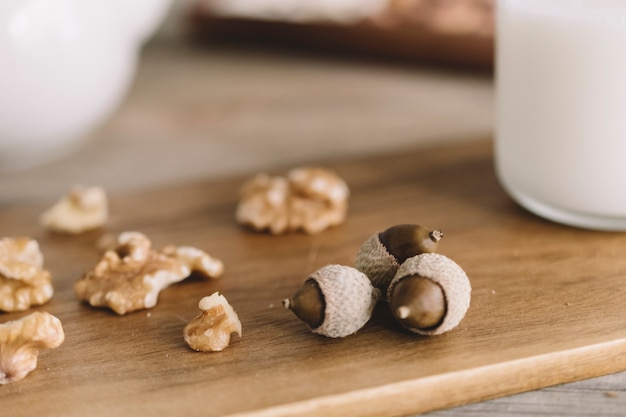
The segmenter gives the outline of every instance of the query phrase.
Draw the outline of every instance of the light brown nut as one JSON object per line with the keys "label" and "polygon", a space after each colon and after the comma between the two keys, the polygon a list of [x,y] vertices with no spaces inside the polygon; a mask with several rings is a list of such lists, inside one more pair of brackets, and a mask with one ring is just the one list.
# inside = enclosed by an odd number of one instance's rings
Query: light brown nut
{"label": "light brown nut", "polygon": [[200,249],[187,246],[178,247],[171,245],[159,251],[153,249],[150,241],[144,234],[137,232],[124,232],[119,235],[115,245],[108,245],[109,248],[95,267],[84,275],[75,285],[75,291],[79,299],[95,307],[108,307],[118,314],[122,315],[136,310],[155,307],[159,293],[172,284],[183,280],[193,272],[197,272],[209,278],[218,278],[223,272],[224,267],[222,261],[209,255]]}
{"label": "light brown nut", "polygon": [[290,209],[291,216],[290,225],[290,230],[302,230],[309,234],[318,233],[330,227],[338,225],[344,222],[347,214],[349,191],[347,184],[333,172],[324,168],[307,167],[290,170],[287,175],[292,193]]}
{"label": "light brown nut", "polygon": [[294,194],[326,202],[330,205],[335,206],[341,206],[346,203],[349,195],[349,190],[344,181],[333,172],[327,169],[313,167],[295,168],[288,172],[287,176]]}
{"label": "light brown nut", "polygon": [[290,170],[285,177],[271,177],[265,174],[259,174],[242,186],[240,201],[237,208],[236,215],[238,222],[259,231],[267,230],[274,234],[301,231],[310,234],[318,233],[330,227],[343,223],[346,217],[348,205],[349,190],[345,182],[333,172],[324,168],[305,167]]}
{"label": "light brown nut", "polygon": [[188,325],[184,328],[184,338],[187,344],[193,349],[197,351],[220,351],[226,348],[230,344],[231,334],[237,334],[240,338],[242,335],[242,325],[236,313],[225,297],[217,292],[201,299],[198,306],[201,311],[201,313],[192,319]]}
{"label": "light brown nut", "polygon": [[257,175],[243,185],[240,194],[240,200],[236,210],[236,218],[239,223],[249,226],[256,230],[268,230],[274,234],[279,234],[287,231],[289,223],[288,201],[290,197],[289,183],[283,177],[271,177],[263,173]]}
{"label": "light brown nut", "polygon": [[26,237],[6,238],[0,239],[0,311],[12,312],[26,310],[32,306],[46,303],[53,295],[53,290],[50,273],[43,268],[43,256],[36,241]]}
{"label": "light brown nut", "polygon": [[118,244],[115,249],[106,251],[101,259],[93,269],[85,273],[81,279],[75,283],[75,291],[79,299],[86,302],[95,307],[108,307],[118,314],[122,315],[136,310],[155,307],[160,291],[172,284],[180,281],[190,275],[190,268],[176,259],[151,249],[151,241],[144,235],[137,232],[127,232],[121,234],[118,239]]}
{"label": "light brown nut", "polygon": [[62,344],[65,337],[61,322],[57,317],[45,312],[35,312],[20,319],[0,324],[0,385],[6,384],[20,380],[36,368],[39,350],[46,348],[56,348]]}
{"label": "light brown nut", "polygon": [[108,218],[108,200],[104,189],[100,187],[89,187],[75,186],[62,198],[53,206],[41,215],[40,222],[45,228],[51,231],[60,233],[77,234],[103,226],[106,222]]}
{"label": "light brown nut", "polygon": [[224,269],[224,265],[222,261],[197,248],[186,246],[177,247],[172,245],[169,245],[162,249],[162,253],[168,256],[178,260],[184,265],[186,265],[192,272],[196,272],[208,278],[219,278],[223,273]]}

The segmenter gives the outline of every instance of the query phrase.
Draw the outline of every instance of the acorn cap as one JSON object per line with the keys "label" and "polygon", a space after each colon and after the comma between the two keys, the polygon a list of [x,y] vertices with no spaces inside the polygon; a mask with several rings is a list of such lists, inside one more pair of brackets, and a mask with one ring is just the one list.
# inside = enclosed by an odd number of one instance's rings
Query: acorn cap
{"label": "acorn cap", "polygon": [[324,296],[325,305],[324,320],[320,326],[310,329],[315,333],[334,338],[344,337],[353,334],[363,327],[370,319],[374,308],[380,296],[380,291],[373,287],[368,277],[363,273],[354,268],[335,264],[325,266],[310,275],[309,279],[315,280]]}
{"label": "acorn cap", "polygon": [[444,333],[456,327],[464,317],[470,305],[471,295],[471,285],[468,277],[461,267],[453,261],[443,255],[432,253],[426,253],[409,258],[399,267],[395,276],[392,280],[387,291],[387,299],[390,299],[396,284],[404,277],[418,275],[432,280],[442,288],[446,301],[446,313],[440,325],[434,328],[424,329],[408,328],[413,332],[424,335],[436,335]]}
{"label": "acorn cap", "polygon": [[379,236],[379,232],[368,238],[362,245],[357,256],[355,263],[355,267],[367,275],[375,287],[379,289],[384,293],[386,292],[389,284],[395,275],[400,265],[394,256],[389,253],[386,248],[381,242]]}

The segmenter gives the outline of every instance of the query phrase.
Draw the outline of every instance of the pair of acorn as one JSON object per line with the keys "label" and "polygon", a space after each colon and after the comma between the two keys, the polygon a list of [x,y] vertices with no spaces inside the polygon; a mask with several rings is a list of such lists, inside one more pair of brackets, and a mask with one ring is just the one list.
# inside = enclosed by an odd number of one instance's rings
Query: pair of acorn
{"label": "pair of acorn", "polygon": [[453,329],[463,319],[470,305],[471,291],[470,281],[461,267],[446,256],[436,253],[438,244],[443,235],[440,230],[432,230],[416,224],[400,224],[373,235],[362,244],[356,259],[355,268],[341,265],[327,265],[312,273],[292,297],[284,300],[283,305],[289,309],[315,333],[334,338],[341,338],[355,333],[368,322],[378,301],[386,301],[395,319],[406,329],[422,335],[437,335]]}

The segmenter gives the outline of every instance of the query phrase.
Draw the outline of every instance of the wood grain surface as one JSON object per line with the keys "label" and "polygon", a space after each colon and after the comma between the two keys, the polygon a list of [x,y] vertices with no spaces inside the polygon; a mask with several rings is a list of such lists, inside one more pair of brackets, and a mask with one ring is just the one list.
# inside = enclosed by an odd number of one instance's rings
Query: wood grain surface
{"label": "wood grain surface", "polygon": [[212,16],[201,12],[191,19],[194,36],[198,39],[213,43],[226,42],[248,44],[252,43],[338,53],[344,55],[383,59],[407,63],[431,64],[489,72],[493,70],[494,56],[494,37],[481,34],[453,33],[437,32],[424,27],[410,27],[384,28],[368,23],[361,23],[346,25],[327,23],[293,23],[282,21],[260,20],[232,17],[228,18]]}
{"label": "wood grain surface", "polygon": [[[37,217],[51,201],[0,205],[0,226],[3,236],[28,235],[39,240],[57,291],[50,303],[37,309],[57,315],[65,325],[66,342],[58,349],[41,353],[38,368],[23,380],[0,388],[1,415],[16,416],[202,415],[279,416],[284,415],[389,416],[413,414],[478,401],[626,369],[626,329],[623,325],[623,280],[626,270],[622,252],[626,235],[585,231],[546,222],[521,210],[501,191],[493,172],[490,140],[373,157],[317,161],[335,169],[348,183],[352,192],[348,222],[316,236],[297,234],[274,236],[247,231],[234,223],[233,214],[243,176],[112,196],[112,217],[105,230],[75,237],[48,235],[37,224]],[[372,234],[393,224],[412,222],[445,230],[439,250],[464,267],[473,284],[472,306],[459,327],[440,337],[424,338],[399,330],[382,304],[370,322],[354,336],[339,340],[316,336],[280,304],[313,270],[330,263],[352,265],[360,244]],[[121,316],[77,302],[72,285],[100,256],[95,244],[101,233],[116,233],[134,229],[146,233],[157,247],[171,244],[196,246],[223,260],[227,268],[222,279],[211,282],[193,278],[170,287],[161,294],[156,308]],[[198,299],[215,291],[223,293],[238,312],[243,324],[243,336],[221,353],[197,353],[186,347],[181,329],[197,312]],[[25,315],[15,313],[0,316],[3,322]]]}

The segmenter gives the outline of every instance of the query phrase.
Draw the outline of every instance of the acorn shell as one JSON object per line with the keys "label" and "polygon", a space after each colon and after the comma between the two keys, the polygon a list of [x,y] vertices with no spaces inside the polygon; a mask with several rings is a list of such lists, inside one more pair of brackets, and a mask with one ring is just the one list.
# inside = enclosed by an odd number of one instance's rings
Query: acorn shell
{"label": "acorn shell", "polygon": [[368,277],[363,273],[354,268],[341,265],[326,265],[315,272],[308,277],[317,282],[325,300],[325,315],[324,320],[320,326],[310,329],[315,333],[334,338],[340,338],[353,334],[363,327],[370,319],[374,308],[380,296],[380,291],[373,287]]}
{"label": "acorn shell", "polygon": [[367,275],[374,286],[383,292],[386,292],[391,281],[394,277],[400,265],[394,256],[388,252],[386,247],[381,243],[378,232],[367,239],[362,245],[356,258],[355,267]]}
{"label": "acorn shell", "polygon": [[426,253],[409,258],[399,267],[395,276],[391,282],[387,291],[387,299],[390,299],[395,286],[402,278],[413,275],[418,275],[430,279],[442,287],[447,305],[447,312],[441,323],[437,328],[423,329],[407,328],[413,332],[430,336],[444,333],[456,327],[464,317],[470,305],[471,295],[471,285],[468,277],[461,267],[449,258],[436,253]]}

